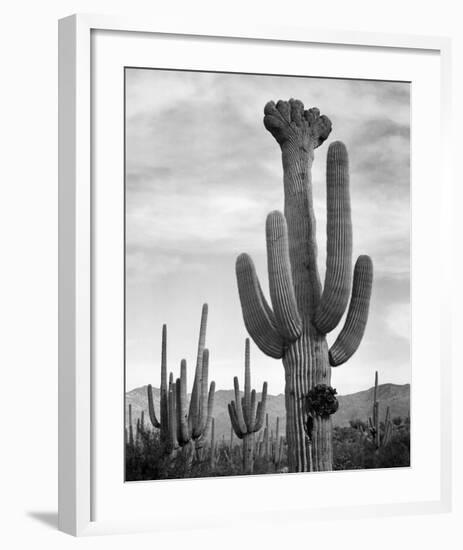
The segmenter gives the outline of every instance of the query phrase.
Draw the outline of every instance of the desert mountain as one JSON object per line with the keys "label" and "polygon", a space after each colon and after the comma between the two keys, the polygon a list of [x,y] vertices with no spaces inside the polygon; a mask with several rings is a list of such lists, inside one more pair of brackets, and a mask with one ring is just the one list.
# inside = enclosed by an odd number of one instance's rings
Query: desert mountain
{"label": "desert mountain", "polygon": [[[333,417],[333,425],[342,427],[348,426],[350,420],[360,419],[366,422],[372,411],[373,395],[373,387],[366,390],[338,397],[339,401],[339,409]],[[383,384],[378,386],[378,397],[380,412],[380,419],[383,419],[389,405],[392,418],[396,416],[405,417],[409,415],[410,407],[410,385]],[[225,437],[227,440],[230,436],[230,422],[227,407],[228,403],[234,399],[234,390],[218,390],[215,392],[214,413],[217,438]],[[132,404],[132,421],[134,425],[144,410],[145,423],[150,424],[148,412],[147,386],[141,386],[126,393],[126,416],[128,420],[128,405]],[[285,420],[284,394],[274,396],[268,394],[266,411],[269,415],[269,422],[271,429],[275,430],[276,417],[280,417],[280,431],[284,434]],[[159,404],[160,392],[159,388],[153,388],[156,412],[159,418]]]}

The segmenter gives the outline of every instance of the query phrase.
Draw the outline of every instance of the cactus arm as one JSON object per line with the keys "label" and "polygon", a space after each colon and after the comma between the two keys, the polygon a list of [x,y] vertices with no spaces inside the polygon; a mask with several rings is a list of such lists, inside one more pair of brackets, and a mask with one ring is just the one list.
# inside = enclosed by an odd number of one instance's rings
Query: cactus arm
{"label": "cactus arm", "polygon": [[129,443],[132,447],[134,444],[133,432],[132,417],[132,406],[133,405],[129,404]]}
{"label": "cactus arm", "polygon": [[271,357],[276,358],[282,358],[284,351],[283,339],[279,334],[274,321],[274,317],[269,315],[269,306],[265,302],[252,259],[246,254],[242,254],[237,258],[236,265],[236,274],[243,317],[246,328],[256,344],[260,348],[262,352]]}
{"label": "cactus arm", "polygon": [[259,431],[262,427],[264,422],[267,397],[267,382],[264,382],[262,392],[261,400],[257,407],[256,419],[255,432]]}
{"label": "cactus arm", "polygon": [[182,358],[181,365],[181,375],[179,380],[178,378],[176,383],[177,389],[177,420],[179,428],[178,433],[178,438],[180,445],[184,446],[190,441],[190,434],[188,424],[187,403],[187,381],[186,360]]}
{"label": "cactus arm", "polygon": [[359,346],[363,336],[368,318],[369,306],[371,294],[373,274],[373,266],[370,257],[365,255],[359,257],[355,266],[351,300],[349,306],[347,317],[344,326],[333,345],[329,351],[329,357],[330,365],[334,367],[342,364],[348,360],[355,352]]}
{"label": "cactus arm", "polygon": [[162,343],[161,366],[161,376],[160,399],[160,417],[161,439],[165,442],[168,438],[168,400],[167,377],[167,328],[165,323],[162,328]]}
{"label": "cactus arm", "polygon": [[177,378],[175,383],[176,399],[175,397],[176,407],[176,437],[180,446],[182,443],[181,420],[181,412],[180,407],[181,399],[180,395],[181,391],[181,387],[180,378]]}
{"label": "cactus arm", "polygon": [[192,392],[191,394],[189,412],[188,417],[190,430],[198,426],[200,403],[201,379],[203,367],[203,354],[205,347],[206,332],[207,328],[208,304],[204,303],[202,309],[200,327],[198,342],[197,356],[195,374]]}
{"label": "cactus arm", "polygon": [[242,402],[243,406],[243,414],[245,423],[248,429],[252,421],[251,412],[251,384],[250,361],[250,343],[249,338],[246,338],[245,343],[245,372],[244,393],[244,397]]}
{"label": "cactus arm", "polygon": [[244,419],[240,395],[239,384],[238,378],[234,376],[235,405],[235,409],[239,426],[242,433],[245,434],[247,433],[247,427]]}
{"label": "cactus arm", "polygon": [[379,404],[377,400],[375,403],[375,431],[376,443],[379,448],[380,445],[380,430],[379,409]]}
{"label": "cactus arm", "polygon": [[255,390],[253,389],[251,393],[251,398],[250,411],[248,429],[249,432],[255,432],[256,417],[257,407],[257,395]]}
{"label": "cactus arm", "polygon": [[[245,399],[243,396],[241,399],[241,408],[243,416],[244,422],[248,429],[249,424],[248,413],[248,411],[245,403]],[[249,429],[245,430],[248,431],[248,430]]]}
{"label": "cactus arm", "polygon": [[169,384],[168,404],[169,406],[169,443],[172,450],[178,448],[177,433],[176,410],[176,384],[171,380]]}
{"label": "cactus arm", "polygon": [[390,420],[390,407],[388,406],[386,410],[385,423],[386,425]]}
{"label": "cactus arm", "polygon": [[207,420],[208,388],[209,355],[209,351],[206,347],[203,352],[202,363],[201,388],[200,395],[200,401],[199,399],[200,406],[198,422],[197,426],[195,428],[195,437],[198,437],[205,428]]}
{"label": "cactus arm", "polygon": [[266,426],[264,432],[264,437],[265,453],[265,457],[268,461],[269,455],[269,418],[267,413],[266,415]]}
{"label": "cactus arm", "polygon": [[235,402],[233,400],[232,402],[228,404],[228,410],[231,423],[233,430],[236,434],[239,439],[242,439],[244,434],[243,433],[240,428],[237,417],[236,412]]}
{"label": "cactus arm", "polygon": [[153,393],[151,384],[149,384],[147,389],[148,397],[148,402],[149,414],[151,422],[154,427],[158,429],[162,426],[161,425],[156,416],[153,397]]}
{"label": "cactus arm", "polygon": [[275,211],[268,214],[266,225],[266,231],[268,266],[270,293],[278,330],[285,340],[294,341],[300,336],[302,328],[302,322],[298,312],[294,291],[289,255],[287,226],[285,218],[281,212]]}
{"label": "cactus arm", "polygon": [[212,419],[214,405],[215,395],[215,381],[211,381],[209,389],[207,409],[207,418],[206,423],[201,435],[201,438],[206,438],[210,428]]}
{"label": "cactus arm", "polygon": [[174,379],[173,373],[171,371],[169,375],[168,396],[168,429],[170,449],[173,450],[178,448],[177,433],[177,425],[176,392],[176,385]]}
{"label": "cactus arm", "polygon": [[215,454],[216,448],[215,450],[216,445],[215,438],[215,420],[216,419],[212,418],[212,423],[211,425],[212,427],[211,431],[210,448],[209,465],[212,469],[215,465]]}
{"label": "cactus arm", "polygon": [[278,466],[280,465],[282,458],[283,453],[284,439],[282,435],[279,440],[278,460]]}
{"label": "cactus arm", "polygon": [[257,291],[261,302],[265,312],[269,319],[273,327],[277,327],[276,319],[273,311],[267,301],[264,294],[259,281],[258,277],[256,275],[257,285]]}
{"label": "cactus arm", "polygon": [[383,445],[387,444],[389,440],[389,434],[390,424],[391,424],[389,419],[390,413],[390,409],[388,405],[386,412],[386,414],[384,422],[384,429],[383,442],[382,440]]}
{"label": "cactus arm", "polygon": [[351,284],[352,256],[352,230],[349,185],[349,178],[348,155],[345,145],[341,142],[333,142],[329,147],[327,155],[327,251],[325,283],[322,295],[315,315],[314,324],[321,333],[326,334],[334,329],[340,321],[348,305]]}

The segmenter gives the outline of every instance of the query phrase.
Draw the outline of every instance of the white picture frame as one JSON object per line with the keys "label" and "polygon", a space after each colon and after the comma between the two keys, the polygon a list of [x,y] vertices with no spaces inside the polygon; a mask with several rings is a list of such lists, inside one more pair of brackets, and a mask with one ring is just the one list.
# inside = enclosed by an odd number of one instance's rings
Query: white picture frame
{"label": "white picture frame", "polygon": [[[199,37],[214,37],[216,41],[233,39],[244,46],[248,40],[257,41],[264,47],[271,44],[283,48],[293,44],[316,44],[338,49],[361,48],[377,51],[399,50],[416,54],[425,53],[438,57],[440,70],[439,83],[440,104],[432,107],[440,113],[439,181],[438,190],[441,212],[448,208],[451,192],[448,155],[450,107],[450,41],[446,38],[345,32],[298,28],[251,27],[227,28],[226,23],[219,27],[175,25],[168,27],[156,22],[108,16],[73,15],[59,21],[59,529],[74,535],[83,535],[168,529],[180,522],[187,527],[202,527],[224,525],[233,520],[216,509],[203,512],[204,523],[199,524],[183,510],[177,508],[176,517],[169,520],[169,511],[161,518],[152,510],[151,515],[124,517],[119,516],[99,518],[95,511],[97,473],[95,452],[94,413],[98,397],[95,388],[95,343],[94,326],[95,304],[95,262],[94,229],[98,221],[94,198],[95,160],[92,156],[93,116],[92,94],[95,67],[93,63],[92,36],[95,32],[130,33],[130,37],[163,36],[181,37],[184,42]],[[439,512],[449,510],[451,501],[450,396],[450,329],[437,319],[433,328],[440,336],[437,352],[440,356],[438,383],[440,404],[438,450],[438,497],[407,500],[407,494],[397,501],[381,502],[373,507],[371,503],[310,508],[310,518],[341,517]],[[450,269],[443,264],[436,285],[440,286],[439,304],[441,317],[450,318]],[[440,255],[450,254],[450,219],[440,216],[438,237]],[[258,519],[283,522],[290,519],[290,513],[283,500],[279,509],[265,512]],[[307,521],[306,507],[301,501],[292,505],[291,518]],[[287,477],[294,486],[296,474]],[[248,480],[242,478],[237,483],[242,487]],[[260,487],[269,479],[261,476]],[[230,486],[221,485],[221,490],[230,490]],[[219,481],[207,480],[210,486]]]}

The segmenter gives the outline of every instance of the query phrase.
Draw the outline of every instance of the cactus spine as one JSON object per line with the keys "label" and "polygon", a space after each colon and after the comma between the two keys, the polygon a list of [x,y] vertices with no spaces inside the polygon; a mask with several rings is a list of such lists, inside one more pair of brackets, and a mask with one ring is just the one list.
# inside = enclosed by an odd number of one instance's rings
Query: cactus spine
{"label": "cactus spine", "polygon": [[[285,399],[287,423],[286,429],[289,468],[291,472],[332,469],[332,425],[330,416],[319,415],[307,409],[308,391],[321,384],[331,385],[331,368],[342,364],[350,358],[361,342],[367,321],[373,271],[371,259],[367,256],[360,256],[356,263],[352,282],[352,233],[347,150],[340,141],[330,144],[327,157],[327,254],[325,283],[322,291],[317,262],[317,248],[312,193],[311,168],[315,149],[325,141],[331,130],[331,122],[315,108],[305,110],[301,101],[291,99],[290,101],[268,102],[264,110],[264,125],[277,141],[282,153],[284,192],[285,197],[284,214],[276,210],[268,215],[266,225],[268,269],[271,307],[265,298],[251,258],[246,253],[237,257],[236,272],[240,299],[245,325],[253,340],[264,353],[274,358],[282,358],[285,372]],[[349,302],[350,293],[350,301],[346,321],[333,346],[329,350],[325,336],[338,325]]]}
{"label": "cactus spine", "polygon": [[241,399],[238,378],[234,377],[235,400],[228,404],[228,410],[232,427],[238,438],[242,439],[243,443],[242,448],[243,472],[246,474],[252,474],[254,465],[254,434],[260,431],[263,425],[266,405],[267,393],[267,382],[263,382],[261,401],[257,402],[257,395],[255,389],[251,390],[250,353],[250,342],[248,337],[245,342],[245,378],[244,397]]}

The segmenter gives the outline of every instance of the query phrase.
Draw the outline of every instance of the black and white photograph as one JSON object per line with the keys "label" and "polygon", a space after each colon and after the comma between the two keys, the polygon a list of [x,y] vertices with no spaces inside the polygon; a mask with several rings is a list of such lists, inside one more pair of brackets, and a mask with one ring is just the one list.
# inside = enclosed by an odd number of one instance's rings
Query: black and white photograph
{"label": "black and white photograph", "polygon": [[125,481],[399,468],[410,467],[410,322],[410,82],[322,78],[303,76],[226,73],[125,67],[125,427]]}

